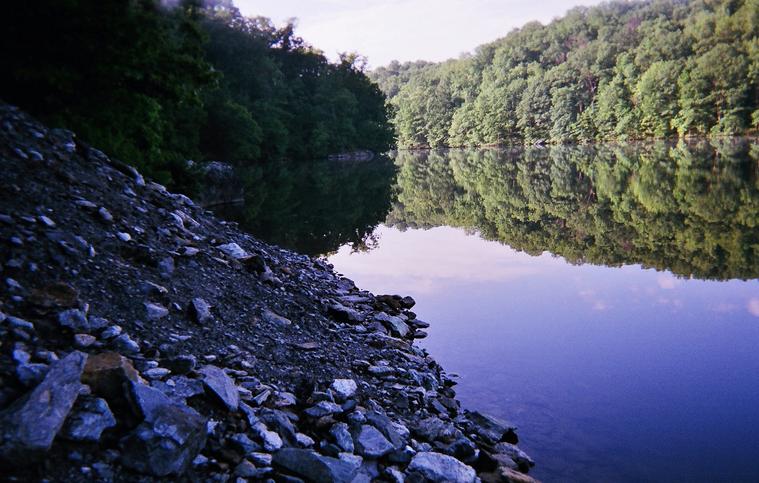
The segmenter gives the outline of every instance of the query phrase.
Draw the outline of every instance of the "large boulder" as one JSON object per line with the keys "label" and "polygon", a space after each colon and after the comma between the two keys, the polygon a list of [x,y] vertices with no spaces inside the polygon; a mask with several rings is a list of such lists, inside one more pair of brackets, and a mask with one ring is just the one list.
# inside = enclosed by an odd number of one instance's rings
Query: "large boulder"
{"label": "large boulder", "polygon": [[417,472],[421,474],[428,480],[435,483],[446,483],[450,482],[465,483],[474,483],[477,479],[475,470],[471,467],[450,456],[434,452],[420,452],[415,455],[408,467],[409,472]]}
{"label": "large boulder", "polygon": [[80,380],[88,356],[81,352],[75,351],[62,359],[53,363],[42,382],[26,395],[21,398],[0,414],[0,429],[2,436],[2,443],[0,443],[0,459],[13,462],[14,464],[27,463],[40,456],[50,448],[56,436],[63,425],[77,398],[82,387]]}
{"label": "large boulder", "polygon": [[279,468],[315,483],[347,483],[352,481],[356,474],[358,468],[350,463],[339,459],[323,456],[311,450],[292,448],[283,448],[275,453],[273,457],[273,464]]}

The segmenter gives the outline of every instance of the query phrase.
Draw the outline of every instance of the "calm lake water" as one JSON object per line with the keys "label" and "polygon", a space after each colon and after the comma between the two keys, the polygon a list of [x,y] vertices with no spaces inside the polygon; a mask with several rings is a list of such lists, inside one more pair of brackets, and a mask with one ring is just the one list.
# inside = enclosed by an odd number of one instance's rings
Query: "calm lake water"
{"label": "calm lake water", "polygon": [[457,393],[464,404],[513,421],[520,427],[521,446],[538,461],[533,476],[548,481],[759,481],[759,146],[741,140],[717,143],[633,145],[597,147],[402,153],[368,163],[317,163],[260,168],[247,205],[235,215],[254,234],[307,253],[326,255],[337,270],[374,293],[398,293],[415,297],[418,317],[431,322],[430,336],[421,343],[449,371],[462,375]]}

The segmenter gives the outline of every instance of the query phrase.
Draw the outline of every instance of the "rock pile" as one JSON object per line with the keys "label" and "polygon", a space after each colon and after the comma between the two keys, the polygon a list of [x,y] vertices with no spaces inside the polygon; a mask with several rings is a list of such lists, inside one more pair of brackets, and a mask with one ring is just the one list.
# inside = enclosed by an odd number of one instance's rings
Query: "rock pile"
{"label": "rock pile", "polygon": [[1,106],[0,259],[0,470],[6,478],[63,481],[125,481],[183,477],[206,481],[425,482],[534,481],[525,474],[534,462],[518,448],[514,425],[486,415],[462,410],[454,392],[455,381],[412,340],[425,336],[428,324],[416,318],[411,297],[376,295],[358,289],[350,280],[337,276],[327,263],[264,244],[204,211],[190,200],[143,178],[137,171],[80,142],[71,132],[46,128],[10,106]]}

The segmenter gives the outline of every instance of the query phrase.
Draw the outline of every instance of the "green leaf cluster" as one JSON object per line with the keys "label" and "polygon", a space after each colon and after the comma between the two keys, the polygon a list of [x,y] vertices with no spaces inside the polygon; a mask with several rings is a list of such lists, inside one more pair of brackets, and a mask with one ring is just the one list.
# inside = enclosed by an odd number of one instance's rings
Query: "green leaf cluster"
{"label": "green leaf cluster", "polygon": [[547,25],[533,22],[461,58],[436,64],[415,62],[378,68],[369,74],[388,95],[399,148],[480,146],[555,143],[585,143],[597,140],[627,140],[681,136],[723,136],[756,132],[759,125],[759,4],[756,0],[649,0],[608,2],[595,7],[579,7]]}

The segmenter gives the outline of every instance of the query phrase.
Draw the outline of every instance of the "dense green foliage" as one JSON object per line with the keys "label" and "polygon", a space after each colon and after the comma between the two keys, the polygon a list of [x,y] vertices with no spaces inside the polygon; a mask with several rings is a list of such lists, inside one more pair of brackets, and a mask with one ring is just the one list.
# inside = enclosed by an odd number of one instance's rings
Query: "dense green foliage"
{"label": "dense green foliage", "polygon": [[0,58],[4,71],[0,79],[0,95],[4,101],[18,105],[50,123],[72,129],[86,141],[166,182],[181,180],[186,159],[219,159],[241,165],[278,158],[307,159],[359,148],[383,151],[392,143],[392,133],[386,118],[384,95],[364,76],[362,59],[355,55],[344,55],[339,63],[332,63],[294,34],[293,23],[276,29],[268,19],[243,17],[229,0],[206,1],[194,0],[42,0],[16,3],[5,10],[0,23]]}
{"label": "dense green foliage", "polygon": [[613,2],[590,8],[576,8],[548,25],[531,23],[490,44],[479,47],[472,56],[436,64],[395,62],[370,74],[388,96],[394,112],[394,121],[399,147],[465,146],[549,142],[556,143],[694,135],[713,136],[745,133],[759,126],[759,0],[649,0],[632,2]]}
{"label": "dense green foliage", "polygon": [[238,221],[244,229],[269,242],[310,255],[325,255],[348,243],[355,250],[370,249],[375,242],[373,235],[375,227],[384,220],[390,211],[396,170],[393,162],[381,156],[370,161],[348,161],[284,162],[268,163],[241,170],[240,176],[246,188],[245,204],[220,206],[216,211],[224,217]]}
{"label": "dense green foliage", "polygon": [[478,231],[487,239],[496,240],[535,255],[548,251],[573,262],[610,265],[635,264],[670,270],[677,275],[711,279],[752,278],[759,277],[759,146],[742,141],[716,140],[711,143],[665,143],[586,147],[557,146],[545,148],[400,152],[395,163],[399,166],[397,202],[387,222],[399,227],[456,226]]}

